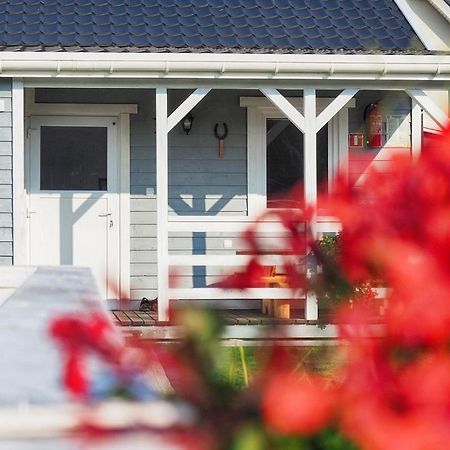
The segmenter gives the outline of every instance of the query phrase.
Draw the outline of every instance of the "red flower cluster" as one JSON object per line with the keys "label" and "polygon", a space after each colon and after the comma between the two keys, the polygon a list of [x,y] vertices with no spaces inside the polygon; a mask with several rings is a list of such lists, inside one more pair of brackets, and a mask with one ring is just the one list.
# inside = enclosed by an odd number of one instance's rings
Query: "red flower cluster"
{"label": "red flower cluster", "polygon": [[334,391],[327,385],[323,378],[316,375],[308,374],[299,375],[288,371],[280,371],[274,373],[269,379],[264,391],[262,410],[265,420],[270,427],[280,433],[293,435],[297,434],[306,435],[314,433],[318,431],[333,418],[337,398]]}
{"label": "red flower cluster", "polygon": [[[243,271],[231,274],[217,285],[225,289],[243,289],[266,286],[267,267],[261,260],[261,256],[268,253],[277,254],[276,248],[268,249],[260,238],[260,226],[267,222],[274,221],[279,223],[285,235],[282,247],[284,256],[281,272],[286,275],[286,284],[293,289],[303,288],[305,284],[305,275],[298,263],[300,257],[304,257],[307,249],[312,243],[312,237],[309,229],[305,229],[311,216],[312,210],[302,208],[301,202],[296,201],[297,209],[274,209],[264,213],[258,218],[256,225],[248,228],[244,234],[243,239],[249,248],[248,253],[254,255]],[[297,263],[293,264],[292,256]]]}
{"label": "red flower cluster", "polygon": [[[380,339],[367,340],[357,336],[352,336],[345,382],[342,391],[342,426],[347,433],[369,450],[403,449],[422,450],[446,448],[450,437],[450,156],[450,129],[441,136],[437,137],[426,146],[418,163],[414,164],[404,158],[393,161],[388,173],[372,173],[360,193],[343,188],[333,207],[343,223],[342,243],[343,261],[348,274],[355,279],[374,276],[385,279],[391,289],[388,299],[384,336]],[[363,323],[364,317],[359,316],[359,325]]]}
{"label": "red flower cluster", "polygon": [[402,158],[393,161],[387,173],[372,172],[361,190],[356,190],[341,183],[337,193],[328,200],[328,208],[342,221],[343,229],[341,238],[343,271],[352,282],[359,283],[373,279],[382,280],[390,287],[386,317],[382,329],[372,326],[363,303],[339,312],[341,336],[350,344],[346,349],[348,356],[339,387],[331,394],[317,378],[306,378],[302,375],[274,374],[266,387],[264,399],[264,414],[268,424],[279,432],[291,434],[311,434],[330,424],[333,417],[343,432],[366,450],[432,450],[446,448],[450,439],[450,129],[426,146],[418,163]]}
{"label": "red flower cluster", "polygon": [[60,344],[64,351],[65,364],[63,377],[64,385],[75,397],[86,398],[88,394],[89,384],[85,368],[85,360],[87,355],[92,352],[97,354],[110,363],[117,365],[121,362],[124,352],[124,347],[122,341],[118,339],[118,335],[104,313],[95,311],[85,316],[73,314],[68,314],[54,319],[50,326],[50,333]]}

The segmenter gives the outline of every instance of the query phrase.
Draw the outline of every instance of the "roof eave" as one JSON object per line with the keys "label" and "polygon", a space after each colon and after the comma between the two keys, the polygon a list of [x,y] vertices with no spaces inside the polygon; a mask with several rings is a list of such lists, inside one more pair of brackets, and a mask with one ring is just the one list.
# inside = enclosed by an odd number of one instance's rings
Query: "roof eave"
{"label": "roof eave", "polygon": [[450,54],[430,55],[390,55],[374,54],[366,55],[320,54],[264,54],[182,53],[124,53],[34,52],[0,52],[0,72],[2,77],[51,77],[128,78],[167,79],[247,79],[306,79],[407,80],[425,80],[450,81]]}

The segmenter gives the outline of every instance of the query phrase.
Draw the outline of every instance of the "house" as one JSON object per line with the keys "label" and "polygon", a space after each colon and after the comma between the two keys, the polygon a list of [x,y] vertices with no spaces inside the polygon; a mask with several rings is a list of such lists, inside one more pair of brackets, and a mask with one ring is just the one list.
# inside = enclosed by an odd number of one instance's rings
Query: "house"
{"label": "house", "polygon": [[[446,0],[85,0],[71,1],[1,0],[0,5],[0,258],[3,264],[28,265],[78,265],[91,267],[98,281],[101,294],[114,307],[118,290],[138,302],[143,296],[159,298],[159,320],[167,320],[168,298],[188,301],[205,299],[218,305],[235,305],[234,299],[245,297],[248,305],[263,297],[290,298],[293,294],[281,288],[250,290],[246,292],[224,292],[210,286],[221,272],[243,264],[249,256],[242,254],[238,234],[261,210],[283,204],[282,193],[297,181],[304,184],[306,201],[315,204],[319,188],[331,190],[337,170],[341,169],[357,187],[370,167],[382,168],[395,152],[409,152],[414,159],[420,152],[423,132],[437,132],[447,121],[450,70],[450,2]],[[316,233],[331,232],[339,228],[332,218],[317,215]],[[306,316],[311,319],[318,317],[315,297],[306,296]],[[276,223],[266,223],[267,241],[278,243]],[[169,269],[177,267],[179,287],[169,289]]]}

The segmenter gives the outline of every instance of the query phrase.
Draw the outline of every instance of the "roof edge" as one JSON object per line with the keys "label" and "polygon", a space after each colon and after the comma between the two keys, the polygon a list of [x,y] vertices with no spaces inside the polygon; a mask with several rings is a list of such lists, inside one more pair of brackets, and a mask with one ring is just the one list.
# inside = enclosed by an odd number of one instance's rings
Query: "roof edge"
{"label": "roof edge", "polygon": [[51,77],[68,78],[79,77],[112,78],[185,79],[190,78],[217,79],[323,79],[350,79],[425,80],[450,81],[450,54],[430,55],[381,55],[263,54],[163,53],[74,53],[47,52],[43,53],[29,52],[0,52],[0,77]]}
{"label": "roof edge", "polygon": [[429,3],[442,15],[443,15],[446,20],[450,23],[450,5],[448,4],[443,0],[428,0]]}
{"label": "roof edge", "polygon": [[413,2],[412,0],[394,0],[400,10],[426,49],[433,51],[441,51],[448,52],[450,49],[450,41],[446,35],[448,34],[448,19],[436,7],[431,1],[427,1],[420,3]]}

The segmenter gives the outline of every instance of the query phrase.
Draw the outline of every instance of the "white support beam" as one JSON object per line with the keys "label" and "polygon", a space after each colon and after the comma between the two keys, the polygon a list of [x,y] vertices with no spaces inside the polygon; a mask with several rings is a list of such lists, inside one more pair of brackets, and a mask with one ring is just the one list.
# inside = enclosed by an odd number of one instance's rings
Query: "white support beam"
{"label": "white support beam", "polygon": [[24,117],[24,89],[22,80],[13,80],[12,87],[12,129],[13,137],[12,141],[13,163],[13,184],[12,188],[13,194],[13,261],[14,265],[24,265],[28,264],[28,234],[26,212],[28,201],[25,189],[25,167],[24,160],[25,138],[24,134],[25,130]]}
{"label": "white support beam", "polygon": [[270,102],[280,110],[303,134],[305,131],[305,118],[276,88],[261,88],[260,91],[268,98]]}
{"label": "white support beam", "polygon": [[[317,205],[317,142],[316,138],[317,134],[316,117],[316,90],[311,88],[304,89],[304,107],[305,121],[304,144],[304,174],[305,204],[312,206],[316,211]],[[313,292],[309,291],[306,293],[305,314],[307,320],[318,320],[318,306],[317,299]],[[313,237],[317,235],[317,217],[315,213],[311,220],[311,230]]]}
{"label": "white support beam", "polygon": [[406,90],[406,92],[434,121],[443,129],[446,127],[449,120],[448,115],[430,99],[424,91],[419,89],[413,90]]}
{"label": "white support beam", "polygon": [[210,88],[201,87],[197,89],[185,100],[177,108],[167,119],[167,132],[170,132],[190,111],[210,92]]}
{"label": "white support beam", "polygon": [[120,293],[128,299],[130,298],[130,206],[130,117],[128,113],[119,113],[119,131],[120,140],[119,144],[120,160],[120,188],[119,192],[120,210],[120,259],[121,263],[120,278]]}
{"label": "white support beam", "polygon": [[420,155],[422,146],[423,123],[422,110],[420,106],[416,101],[412,99],[411,108],[411,156],[413,161],[417,161]]}
{"label": "white support beam", "polygon": [[168,249],[168,158],[167,101],[167,88],[159,86],[156,90],[156,177],[157,199],[157,259],[158,263],[157,267],[158,281],[158,321],[168,321],[169,317],[169,272]]}
{"label": "white support beam", "polygon": [[317,164],[316,121],[316,93],[315,89],[309,88],[304,90],[304,107],[305,117],[304,146],[304,168],[305,202],[309,205],[315,207],[317,202]]}
{"label": "white support beam", "polygon": [[358,88],[352,88],[350,89],[346,89],[340,94],[321,112],[317,118],[316,125],[316,131],[318,132],[351,100],[358,91]]}

